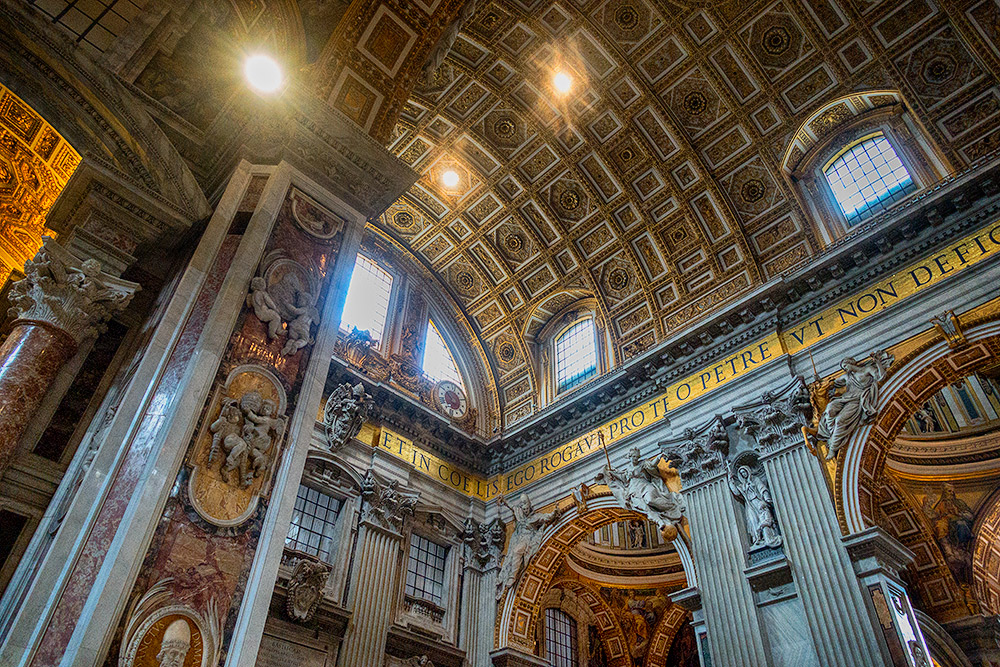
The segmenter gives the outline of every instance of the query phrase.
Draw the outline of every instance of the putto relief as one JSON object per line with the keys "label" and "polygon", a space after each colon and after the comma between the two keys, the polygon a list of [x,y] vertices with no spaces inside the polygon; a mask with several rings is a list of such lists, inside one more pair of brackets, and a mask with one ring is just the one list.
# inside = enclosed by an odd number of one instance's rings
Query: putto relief
{"label": "putto relief", "polygon": [[265,257],[257,276],[251,279],[246,305],[266,328],[268,341],[282,340],[280,353],[284,356],[290,356],[314,342],[312,331],[320,316],[317,306],[319,290],[315,276],[298,262],[282,257],[280,253],[271,253]]}
{"label": "putto relief", "polygon": [[241,366],[232,371],[223,386],[217,388],[210,404],[209,415],[199,432],[191,460],[192,470],[189,482],[189,495],[195,510],[209,522],[222,526],[239,525],[251,515],[260,497],[266,496],[287,423],[285,393],[276,377],[267,369],[251,366]]}

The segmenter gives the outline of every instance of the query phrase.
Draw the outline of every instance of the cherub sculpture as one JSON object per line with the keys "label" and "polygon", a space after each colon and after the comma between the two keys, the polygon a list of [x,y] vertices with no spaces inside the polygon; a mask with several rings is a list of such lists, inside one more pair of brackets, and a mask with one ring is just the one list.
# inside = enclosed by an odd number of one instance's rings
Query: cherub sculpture
{"label": "cherub sculpture", "polygon": [[316,297],[304,290],[296,291],[295,305],[288,308],[295,317],[287,325],[287,340],[282,350],[282,354],[286,356],[291,355],[312,342],[311,333],[312,324],[320,318],[316,303]]}
{"label": "cherub sculpture", "polygon": [[269,339],[274,339],[283,333],[283,323],[278,306],[273,298],[267,291],[267,283],[263,277],[258,276],[251,279],[251,290],[247,297],[247,306],[252,308],[257,318],[266,325]]}

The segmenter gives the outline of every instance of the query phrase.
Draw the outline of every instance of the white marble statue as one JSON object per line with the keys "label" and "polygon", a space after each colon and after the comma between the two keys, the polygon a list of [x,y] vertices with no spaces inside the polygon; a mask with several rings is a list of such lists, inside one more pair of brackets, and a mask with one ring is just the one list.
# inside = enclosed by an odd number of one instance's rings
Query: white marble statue
{"label": "white marble statue", "polygon": [[291,355],[312,342],[311,329],[313,323],[319,320],[320,315],[316,306],[316,297],[306,291],[297,291],[295,299],[295,305],[287,307],[294,317],[287,325],[287,340],[282,350],[282,354],[286,356]]}
{"label": "white marble statue", "polygon": [[497,580],[496,600],[501,600],[508,589],[512,588],[529,561],[540,547],[545,529],[554,524],[562,517],[564,511],[557,507],[555,511],[548,513],[535,513],[528,495],[523,493],[519,500],[512,506],[508,504],[503,496],[498,497],[498,504],[510,509],[514,516],[515,528],[510,540]]}
{"label": "white marble statue", "polygon": [[749,466],[741,465],[730,472],[729,482],[732,493],[743,501],[745,514],[747,531],[752,542],[751,549],[766,547],[779,547],[782,541],[772,507],[772,497],[765,481],[760,475],[755,475]]}
{"label": "white marble statue", "polygon": [[841,366],[845,373],[834,381],[834,388],[843,388],[843,392],[829,401],[824,410],[819,422],[816,435],[818,439],[826,441],[828,445],[827,459],[833,459],[852,433],[862,424],[870,422],[876,416],[879,397],[879,387],[894,359],[888,351],[876,350],[865,359],[858,361],[850,357],[844,359]]}
{"label": "white marble statue", "polygon": [[267,290],[267,285],[264,278],[258,276],[251,279],[251,290],[247,297],[247,305],[252,308],[256,317],[267,326],[268,336],[271,340],[283,334],[283,323],[278,306]]}
{"label": "white marble statue", "polygon": [[596,478],[596,483],[607,484],[609,488],[621,507],[643,513],[663,531],[669,526],[680,522],[686,506],[682,495],[669,489],[660,475],[657,461],[643,460],[639,448],[632,448],[629,453],[630,467],[624,471],[615,470],[607,466]]}
{"label": "white marble statue", "polygon": [[166,629],[156,659],[159,667],[183,667],[191,644],[191,630],[186,620],[176,619]]}

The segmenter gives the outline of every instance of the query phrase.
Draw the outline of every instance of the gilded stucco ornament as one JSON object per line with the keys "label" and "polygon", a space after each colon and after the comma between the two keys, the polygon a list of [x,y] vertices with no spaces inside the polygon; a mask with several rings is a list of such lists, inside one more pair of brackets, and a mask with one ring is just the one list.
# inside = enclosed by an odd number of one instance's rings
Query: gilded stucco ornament
{"label": "gilded stucco ornament", "polygon": [[190,462],[192,469],[188,482],[188,491],[192,505],[199,515],[216,526],[238,526],[251,516],[260,498],[269,492],[270,483],[287,424],[287,398],[280,381],[271,371],[254,364],[235,367],[213,393],[204,422],[198,433]]}
{"label": "gilded stucco ornament", "polygon": [[828,447],[827,460],[835,458],[841,447],[860,425],[870,423],[876,415],[880,392],[880,385],[895,359],[892,354],[884,350],[875,350],[867,357],[859,361],[849,357],[845,358],[841,364],[844,374],[836,379],[831,389],[839,393],[830,398],[825,407],[814,434],[815,439],[827,442]]}
{"label": "gilded stucco ornament", "polygon": [[300,623],[307,623],[313,618],[323,598],[323,591],[326,585],[331,569],[329,565],[318,561],[303,558],[296,560],[286,588],[287,593],[285,610],[289,618]]}
{"label": "gilded stucco ornament", "polygon": [[645,514],[650,521],[656,524],[665,535],[676,536],[676,531],[686,509],[686,505],[682,495],[669,489],[660,475],[657,461],[643,460],[639,448],[632,448],[629,453],[629,463],[623,471],[615,470],[608,465],[596,476],[595,483],[607,485],[620,506]]}
{"label": "gilded stucco ornament", "polygon": [[8,297],[13,306],[8,311],[12,317],[47,322],[68,333],[78,343],[101,333],[109,319],[128,305],[139,285],[102,273],[100,263],[91,259],[82,262],[50,237],[44,236],[42,247],[32,260],[25,262],[25,278],[16,282],[11,286]]}
{"label": "gilded stucco ornament", "polygon": [[323,420],[327,439],[327,443],[332,451],[337,451],[345,445],[349,440],[357,435],[367,416],[371,395],[367,394],[363,385],[358,383],[352,387],[349,382],[340,385],[332,392],[325,405]]}
{"label": "gilded stucco ornament", "polygon": [[513,587],[530,560],[541,546],[545,530],[559,521],[565,511],[558,507],[551,513],[535,513],[528,494],[523,494],[512,507],[502,495],[497,500],[498,504],[508,508],[514,515],[515,528],[508,545],[497,581],[496,600],[501,600],[507,590]]}

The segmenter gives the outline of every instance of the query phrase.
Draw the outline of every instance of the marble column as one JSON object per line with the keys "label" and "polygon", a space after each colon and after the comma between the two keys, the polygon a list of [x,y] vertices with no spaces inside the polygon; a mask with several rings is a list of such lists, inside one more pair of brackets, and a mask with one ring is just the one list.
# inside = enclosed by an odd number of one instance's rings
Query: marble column
{"label": "marble column", "polygon": [[393,621],[394,601],[398,598],[399,573],[404,571],[401,548],[405,523],[412,517],[418,494],[398,488],[395,482],[382,483],[370,469],[365,477],[362,492],[364,504],[348,603],[352,616],[340,653],[340,667],[367,667],[384,664],[387,633]]}
{"label": "marble column", "polygon": [[499,557],[503,549],[505,533],[502,522],[495,520],[491,523],[477,523],[468,518],[463,536],[464,546],[464,578],[462,590],[459,648],[466,652],[466,661],[470,667],[491,667],[490,651],[493,647],[493,636],[495,617],[497,609],[495,598],[496,581],[499,569]]}
{"label": "marble column", "polygon": [[744,543],[733,497],[727,482],[723,460],[728,447],[728,439],[721,425],[715,424],[701,434],[689,430],[682,439],[662,442],[661,449],[665,457],[676,466],[681,475],[692,544],[692,557],[698,568],[698,583],[707,631],[707,643],[713,666],[766,667],[771,664],[769,649],[752,590],[744,574],[747,565]]}
{"label": "marble column", "polygon": [[25,278],[13,285],[10,291],[11,313],[17,315],[11,332],[0,349],[0,474],[7,468],[14,456],[22,434],[63,366],[75,353],[82,341],[97,335],[106,321],[129,303],[139,285],[101,273],[100,264],[93,259],[82,262],[49,237],[44,237],[44,243],[35,258],[25,263]]}
{"label": "marble column", "polygon": [[759,403],[734,409],[738,430],[752,442],[765,472],[785,550],[805,613],[816,654],[821,665],[851,667],[880,666],[886,664],[877,629],[873,624],[849,555],[841,540],[841,532],[832,497],[819,460],[807,447],[801,430],[810,405],[802,383],[795,382],[784,391],[765,395]]}

